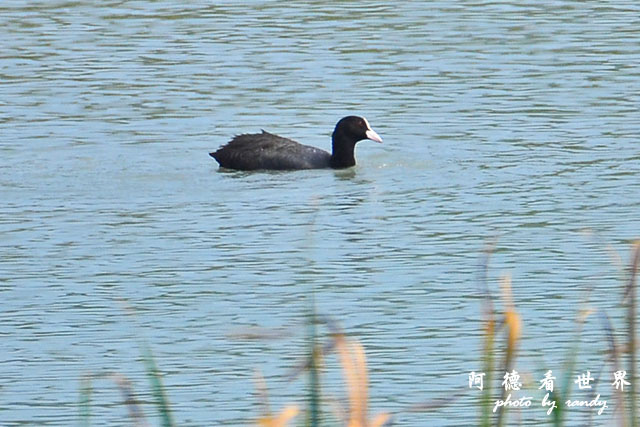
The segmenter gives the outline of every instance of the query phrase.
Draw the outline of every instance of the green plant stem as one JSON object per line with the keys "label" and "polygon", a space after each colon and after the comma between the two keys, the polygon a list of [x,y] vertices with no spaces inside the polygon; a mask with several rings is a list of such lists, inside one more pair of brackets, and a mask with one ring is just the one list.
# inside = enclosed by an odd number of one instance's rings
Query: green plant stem
{"label": "green plant stem", "polygon": [[161,420],[161,425],[164,427],[171,427],[175,426],[170,407],[162,381],[160,374],[150,349],[146,343],[141,343],[140,346],[144,364],[150,382],[152,386],[152,392],[156,402]]}
{"label": "green plant stem", "polygon": [[491,401],[491,392],[493,368],[493,351],[495,328],[495,324],[491,314],[491,318],[487,320],[486,332],[483,359],[484,357],[484,365],[483,372],[485,373],[484,386],[481,401],[482,414],[481,425],[483,427],[490,427],[492,414]]}
{"label": "green plant stem", "polygon": [[317,344],[317,321],[314,296],[313,291],[310,296],[311,302],[311,309],[308,320],[309,354],[309,381],[308,404],[307,426],[312,427],[316,427],[320,426],[320,384],[318,368],[318,360],[322,351]]}
{"label": "green plant stem", "polygon": [[636,355],[637,351],[636,346],[636,290],[635,284],[638,265],[640,258],[640,242],[634,246],[634,251],[631,265],[631,269],[628,288],[628,335],[629,357],[629,364],[630,388],[629,393],[630,423],[631,427],[637,427],[636,400],[636,379]]}
{"label": "green plant stem", "polygon": [[81,420],[80,425],[85,427],[89,427],[91,424],[91,397],[93,389],[92,388],[92,382],[90,376],[86,376],[81,379],[80,390],[80,400],[79,404],[80,410],[80,418]]}

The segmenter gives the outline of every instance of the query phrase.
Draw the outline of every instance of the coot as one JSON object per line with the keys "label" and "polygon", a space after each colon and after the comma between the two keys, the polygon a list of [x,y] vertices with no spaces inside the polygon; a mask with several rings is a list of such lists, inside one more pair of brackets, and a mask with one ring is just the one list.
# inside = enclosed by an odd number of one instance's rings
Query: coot
{"label": "coot", "polygon": [[225,145],[209,155],[219,163],[221,167],[240,170],[256,170],[260,169],[283,170],[330,168],[347,168],[355,165],[354,149],[357,142],[367,139],[382,143],[382,139],[376,132],[372,130],[368,122],[364,117],[352,116],[346,116],[338,122],[332,135],[332,153],[310,146],[301,144],[289,139],[263,131],[258,134],[246,134],[238,135]]}

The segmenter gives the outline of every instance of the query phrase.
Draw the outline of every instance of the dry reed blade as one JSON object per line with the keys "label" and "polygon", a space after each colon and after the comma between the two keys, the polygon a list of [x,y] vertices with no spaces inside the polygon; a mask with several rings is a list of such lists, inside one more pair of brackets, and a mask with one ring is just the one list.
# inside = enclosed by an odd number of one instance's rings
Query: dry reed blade
{"label": "dry reed blade", "polygon": [[150,426],[147,421],[135,395],[131,382],[123,375],[115,373],[109,376],[113,380],[120,390],[123,396],[125,405],[127,406],[128,413],[135,426],[144,427]]}
{"label": "dry reed blade", "polygon": [[275,416],[267,415],[269,416],[261,417],[258,421],[258,425],[266,427],[286,427],[290,421],[298,415],[299,411],[297,407],[293,405],[284,408],[280,413]]}
{"label": "dry reed blade", "polygon": [[[522,328],[521,319],[514,306],[511,287],[511,278],[507,275],[502,278],[501,283],[501,287],[505,310],[504,315],[504,323],[507,335],[507,346],[505,354],[505,358],[502,372],[507,373],[513,371],[513,367],[516,355],[519,340],[522,333]],[[500,406],[498,412],[497,426],[502,426],[505,418],[506,406]],[[503,387],[501,395],[501,400],[505,400],[507,396],[507,388]]]}
{"label": "dry reed blade", "polygon": [[263,375],[259,369],[256,369],[254,373],[254,381],[256,390],[260,405],[263,409],[263,413],[267,416],[271,416],[271,410],[269,402],[267,385]]}
{"label": "dry reed blade", "polygon": [[381,413],[377,415],[376,415],[372,421],[370,421],[368,427],[387,427],[392,425],[393,423],[393,419],[391,415],[392,414],[385,413]]}
{"label": "dry reed blade", "polygon": [[389,425],[392,421],[391,415],[387,413],[378,414],[374,419],[370,421],[367,414],[368,410],[368,378],[366,361],[366,357],[363,346],[356,340],[349,340],[342,334],[334,334],[335,347],[340,359],[347,388],[349,404],[348,427],[379,427],[385,425]]}
{"label": "dry reed blade", "polygon": [[359,371],[354,360],[349,342],[344,335],[340,334],[334,336],[336,350],[340,358],[341,364],[343,368],[343,373],[347,386],[349,406],[349,419],[348,426],[364,425],[364,418],[367,412],[362,409],[364,405],[361,399],[360,380],[358,376]]}
{"label": "dry reed blade", "polygon": [[510,276],[504,276],[501,283],[502,286],[503,298],[505,302],[505,318],[504,322],[506,326],[508,336],[507,345],[507,354],[508,362],[506,367],[511,369],[517,348],[518,342],[522,334],[522,327],[520,315],[517,312],[514,305],[511,287],[511,280]]}
{"label": "dry reed blade", "polygon": [[275,415],[271,413],[268,395],[268,390],[266,382],[260,370],[256,369],[254,377],[256,389],[264,414],[257,421],[258,425],[266,427],[284,427],[299,413],[297,406],[293,405],[287,406],[279,413]]}

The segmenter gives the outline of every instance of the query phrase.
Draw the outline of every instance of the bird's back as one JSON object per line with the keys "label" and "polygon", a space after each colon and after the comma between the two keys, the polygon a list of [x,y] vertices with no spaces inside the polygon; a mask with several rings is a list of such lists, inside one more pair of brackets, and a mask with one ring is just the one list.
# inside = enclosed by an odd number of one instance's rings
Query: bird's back
{"label": "bird's back", "polygon": [[283,170],[325,168],[329,167],[331,155],[326,151],[313,147],[301,144],[289,139],[263,131],[259,134],[246,134],[238,135],[225,145],[210,155],[219,163],[221,167],[242,170],[255,170],[262,169]]}

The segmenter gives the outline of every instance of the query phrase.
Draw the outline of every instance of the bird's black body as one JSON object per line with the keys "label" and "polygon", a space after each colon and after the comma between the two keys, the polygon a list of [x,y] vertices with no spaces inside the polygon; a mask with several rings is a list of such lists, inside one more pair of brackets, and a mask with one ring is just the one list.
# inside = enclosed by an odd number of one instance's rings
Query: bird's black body
{"label": "bird's black body", "polygon": [[281,170],[322,168],[329,167],[331,155],[326,151],[313,147],[301,144],[289,139],[263,131],[259,134],[246,134],[238,135],[227,144],[211,155],[215,158],[222,167],[241,170],[253,170],[264,169]]}
{"label": "bird's black body", "polygon": [[301,144],[289,139],[263,131],[258,134],[243,134],[237,136],[224,146],[210,154],[219,163],[221,167],[240,170],[284,170],[334,168],[343,168],[355,166],[354,148],[357,142],[363,139],[371,139],[378,142],[382,142],[381,138],[371,129],[366,119],[355,116],[348,116],[338,122],[332,136],[332,153],[310,146]]}

